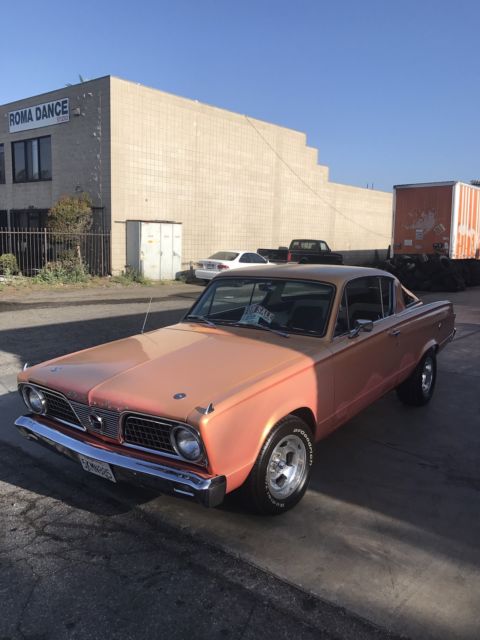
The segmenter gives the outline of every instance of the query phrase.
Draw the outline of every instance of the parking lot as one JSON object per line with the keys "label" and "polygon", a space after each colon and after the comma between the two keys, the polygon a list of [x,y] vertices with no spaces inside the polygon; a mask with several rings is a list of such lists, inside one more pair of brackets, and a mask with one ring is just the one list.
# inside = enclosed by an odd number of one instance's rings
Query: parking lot
{"label": "parking lot", "polygon": [[[153,297],[147,330],[177,321],[203,288],[192,285],[174,285],[147,289],[91,290],[3,297],[0,303],[0,446],[11,471],[0,479],[0,494],[6,495],[7,521],[11,525],[0,555],[7,562],[6,549],[16,547],[11,579],[33,587],[46,562],[50,571],[72,578],[79,593],[101,584],[101,599],[109,600],[109,584],[94,570],[80,574],[71,567],[97,562],[83,555],[92,543],[82,530],[117,542],[138,565],[139,578],[122,573],[122,562],[118,557],[110,588],[117,593],[128,583],[127,593],[132,598],[139,579],[142,594],[166,592],[161,566],[155,574],[149,564],[150,547],[137,549],[133,543],[140,516],[148,525],[152,541],[157,530],[167,552],[185,536],[184,552],[192,557],[201,551],[228,574],[228,556],[239,577],[243,570],[259,571],[244,578],[245,584],[251,581],[251,593],[271,575],[277,589],[300,588],[305,595],[303,619],[307,625],[320,612],[324,612],[325,636],[306,627],[301,637],[362,637],[383,637],[376,627],[361,626],[364,619],[391,633],[417,639],[474,639],[480,637],[480,372],[480,288],[453,294],[427,294],[424,299],[452,299],[457,315],[457,338],[440,356],[436,394],[431,404],[419,409],[404,407],[392,392],[317,446],[317,460],[309,492],[297,508],[278,518],[263,518],[246,514],[233,498],[214,510],[135,489],[112,486],[85,474],[82,469],[19,438],[11,423],[23,409],[15,390],[15,373],[24,361],[35,362],[140,331],[150,296]],[[218,623],[213,637],[247,637],[248,619],[238,612],[237,627],[223,617],[231,602],[248,598],[238,585],[227,593],[199,578],[206,567],[195,557],[195,569],[185,568],[195,591],[207,590],[199,602]],[[10,604],[0,637],[34,637],[35,623],[28,615],[29,599]],[[275,616],[269,618],[268,607],[257,612],[259,626],[282,637],[292,619],[288,612],[290,592],[276,600]],[[76,630],[90,628],[76,609],[60,631],[40,615],[40,637],[75,637]],[[104,612],[100,627],[105,634],[110,617],[116,621],[112,637],[137,637],[133,628],[124,635],[116,612],[127,603],[115,596]],[[58,557],[42,553],[53,532],[61,544]],[[158,562],[172,573],[172,557],[183,552],[178,547]],[[72,606],[69,600],[63,601],[52,582],[50,595],[58,607]],[[184,596],[176,594],[172,606],[183,612]],[[47,610],[46,594],[36,601],[37,610]],[[143,638],[156,629],[154,617],[149,619]],[[41,509],[41,501],[52,500],[52,512]],[[20,538],[25,545],[25,558],[16,544]],[[33,547],[29,538],[34,523],[36,535]],[[175,619],[165,621],[166,628],[175,629]],[[21,468],[22,464],[35,466],[32,474]],[[30,498],[16,499],[17,492],[27,492]],[[86,515],[94,513],[97,519],[94,526]],[[62,526],[55,530],[55,517],[61,518]],[[196,637],[188,625],[183,632]],[[329,618],[333,609],[343,614]],[[34,560],[36,548],[43,560]],[[215,548],[223,555],[215,560]],[[269,588],[265,582],[261,598]]]}

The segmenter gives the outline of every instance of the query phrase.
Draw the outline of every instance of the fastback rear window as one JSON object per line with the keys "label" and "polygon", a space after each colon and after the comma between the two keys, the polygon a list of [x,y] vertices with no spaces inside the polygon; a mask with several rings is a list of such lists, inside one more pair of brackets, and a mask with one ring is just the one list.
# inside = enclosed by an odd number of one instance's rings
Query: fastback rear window
{"label": "fastback rear window", "polygon": [[218,252],[217,252],[208,258],[210,259],[226,261],[232,261],[236,259],[239,254],[234,252],[222,251]]}

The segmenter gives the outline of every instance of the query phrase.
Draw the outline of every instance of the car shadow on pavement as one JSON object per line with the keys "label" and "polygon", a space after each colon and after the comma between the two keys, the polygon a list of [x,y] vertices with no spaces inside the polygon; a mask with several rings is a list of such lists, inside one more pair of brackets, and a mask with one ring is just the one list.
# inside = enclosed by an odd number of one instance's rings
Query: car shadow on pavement
{"label": "car shadow on pavement", "polygon": [[1,493],[9,493],[12,504],[18,499],[19,490],[25,490],[41,499],[42,497],[51,498],[83,511],[105,516],[110,516],[129,512],[136,507],[158,497],[158,494],[144,488],[123,484],[108,484],[104,480],[83,472],[80,466],[60,456],[53,454],[51,458],[42,454],[44,450],[32,445],[32,452],[28,451],[29,447],[18,434],[19,442],[16,446],[14,438],[9,442],[0,442],[0,482],[3,486]]}
{"label": "car shadow on pavement", "polygon": [[[316,446],[316,460],[309,490],[333,500],[336,504],[355,505],[357,522],[368,521],[370,527],[383,537],[423,549],[430,554],[434,550],[449,556],[480,563],[478,541],[480,537],[480,521],[478,517],[480,500],[480,474],[478,470],[478,455],[480,451],[480,435],[475,425],[478,408],[477,394],[474,387],[466,386],[463,376],[442,375],[440,370],[436,394],[430,404],[421,408],[406,407],[399,402],[394,391],[389,393]],[[343,517],[339,508],[337,515]]]}

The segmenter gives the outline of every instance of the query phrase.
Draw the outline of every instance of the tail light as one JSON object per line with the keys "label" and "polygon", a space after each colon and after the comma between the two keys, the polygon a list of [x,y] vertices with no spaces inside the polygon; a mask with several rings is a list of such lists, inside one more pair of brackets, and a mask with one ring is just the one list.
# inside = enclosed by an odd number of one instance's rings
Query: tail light
{"label": "tail light", "polygon": [[230,266],[223,264],[218,264],[217,267],[218,270],[222,270],[230,268],[228,267]]}
{"label": "tail light", "polygon": [[288,251],[287,258],[287,260],[288,262],[292,260],[292,255],[290,251]]}

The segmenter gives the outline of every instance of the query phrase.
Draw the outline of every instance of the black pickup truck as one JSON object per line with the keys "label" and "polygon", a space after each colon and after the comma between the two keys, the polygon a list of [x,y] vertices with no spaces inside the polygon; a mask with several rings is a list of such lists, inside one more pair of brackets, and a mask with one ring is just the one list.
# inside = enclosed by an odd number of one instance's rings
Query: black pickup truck
{"label": "black pickup truck", "polygon": [[343,256],[339,253],[332,252],[326,242],[322,240],[300,239],[293,239],[288,247],[280,247],[277,249],[264,249],[260,248],[256,251],[271,262],[281,263],[284,262],[296,262],[302,264],[343,264]]}

